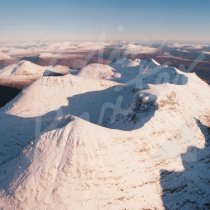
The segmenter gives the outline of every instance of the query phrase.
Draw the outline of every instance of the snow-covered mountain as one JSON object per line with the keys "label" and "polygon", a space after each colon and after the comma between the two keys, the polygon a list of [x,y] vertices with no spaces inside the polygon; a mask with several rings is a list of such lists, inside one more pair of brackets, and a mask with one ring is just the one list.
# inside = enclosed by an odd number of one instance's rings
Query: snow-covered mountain
{"label": "snow-covered mountain", "polygon": [[43,73],[45,69],[42,67],[31,62],[22,60],[24,61],[21,61],[16,64],[11,65],[2,70],[1,69],[0,75],[3,76],[21,75],[24,76],[39,76],[43,75]]}
{"label": "snow-covered mountain", "polygon": [[116,72],[116,70],[109,66],[104,64],[92,63],[94,64],[90,64],[81,69],[78,75],[79,76],[88,78],[97,79],[117,80],[117,79],[121,77],[121,75],[120,74]]}
{"label": "snow-covered mountain", "polygon": [[58,66],[58,68],[54,67],[40,66],[29,61],[22,60],[17,63],[6,67],[0,71],[0,77],[15,76],[30,77],[35,77],[37,78],[43,75],[45,71],[49,69],[50,70],[56,72],[64,73],[68,73],[68,68],[66,67]]}
{"label": "snow-covered mountain", "polygon": [[146,46],[138,44],[129,43],[129,44],[124,47],[125,51],[126,54],[130,54],[135,53],[133,54],[138,53],[136,54],[140,53],[149,54],[155,53],[157,52],[157,48],[152,47],[150,46]]}
{"label": "snow-covered mountain", "polygon": [[184,73],[175,68],[161,65],[152,59],[134,60],[135,61],[123,59],[115,62],[110,66],[98,64],[92,64],[82,69],[78,76],[68,75],[60,77],[41,77],[8,104],[0,110],[0,131],[1,135],[0,146],[0,209],[61,209],[88,210],[103,209],[107,210],[132,209],[208,209],[210,200],[209,167],[209,142],[210,112],[210,87],[193,73]]}
{"label": "snow-covered mountain", "polygon": [[41,77],[42,76],[58,76],[62,75],[69,74],[69,67],[65,66],[58,65],[52,66],[41,66],[33,63],[29,61],[22,60],[14,64],[7,66],[4,68],[0,70],[0,85],[8,86],[9,87],[13,87],[21,90],[25,87],[29,85],[34,81]]}

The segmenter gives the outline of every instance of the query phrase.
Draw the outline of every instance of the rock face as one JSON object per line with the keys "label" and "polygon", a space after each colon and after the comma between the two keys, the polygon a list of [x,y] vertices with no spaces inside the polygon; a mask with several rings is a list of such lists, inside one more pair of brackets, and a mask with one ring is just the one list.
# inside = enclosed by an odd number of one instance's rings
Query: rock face
{"label": "rock face", "polygon": [[[27,88],[23,90],[21,94],[0,110],[0,131],[1,135],[0,144],[0,209],[59,209],[90,210],[101,209],[108,210],[135,209],[208,209],[210,200],[209,169],[209,143],[210,87],[194,74],[181,73],[178,69],[160,65],[153,60],[141,60],[132,65],[115,68],[116,73],[122,74],[119,81],[110,81],[112,77],[98,78],[98,69],[93,69],[97,74],[96,78],[70,75],[55,77],[42,77]],[[166,75],[165,80],[154,80],[160,75]],[[131,72],[129,79],[125,75]],[[101,72],[104,66],[99,66]]]}

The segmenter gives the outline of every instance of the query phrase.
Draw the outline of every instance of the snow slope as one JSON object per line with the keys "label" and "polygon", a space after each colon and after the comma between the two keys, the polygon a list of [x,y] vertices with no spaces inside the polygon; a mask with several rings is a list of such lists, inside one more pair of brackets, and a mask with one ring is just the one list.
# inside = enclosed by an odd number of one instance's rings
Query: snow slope
{"label": "snow slope", "polygon": [[[153,60],[141,60],[139,64],[115,69],[121,74],[125,71],[133,71],[142,78],[145,72],[150,72],[148,81],[143,89],[139,89],[136,84],[129,81],[119,83],[102,79],[97,77],[81,77],[70,75],[59,77],[41,77],[0,111],[0,130],[1,134],[0,149],[0,209],[72,209],[76,210],[87,209],[103,209],[107,210],[136,209],[207,209],[210,196],[209,187],[209,164],[208,147],[206,143],[208,135],[205,125],[208,126],[210,101],[210,87],[194,74],[185,74],[174,68],[159,65]],[[150,79],[156,76],[168,72],[168,80],[156,82]],[[180,83],[179,77],[185,78],[184,82]],[[192,174],[202,178],[192,179]],[[193,151],[199,151],[199,159]]]}
{"label": "snow slope", "polygon": [[95,64],[90,64],[82,68],[78,74],[78,76],[89,78],[96,79],[102,79],[113,80],[117,80],[121,76],[120,74],[116,72],[116,70],[111,67],[107,65],[103,64],[93,63]]}
{"label": "snow slope", "polygon": [[13,75],[20,76],[29,76],[27,77],[34,76],[39,77],[43,75],[44,72],[48,69],[52,70],[50,71],[65,73],[67,72],[67,67],[59,66],[59,65],[54,67],[40,66],[29,61],[22,60],[17,63],[6,67],[2,70],[0,72],[0,77],[15,76]]}
{"label": "snow slope", "polygon": [[160,65],[158,62],[153,59],[135,59],[134,61],[130,61],[130,59],[119,59],[111,65],[114,68],[122,75],[118,81],[122,83],[125,83],[129,85],[135,85],[137,88],[142,89],[147,88],[148,84],[157,84],[166,83],[179,84],[183,84],[187,82],[187,77],[183,74],[177,69],[176,68],[164,65]]}
{"label": "snow slope", "polygon": [[44,69],[42,67],[35,64],[31,62],[27,61],[20,61],[15,67],[12,71],[11,74],[20,75],[37,75],[41,76],[43,73]]}
{"label": "snow slope", "polygon": [[118,69],[119,68],[123,68],[134,67],[139,66],[141,61],[140,59],[136,59],[134,60],[126,58],[121,58],[123,59],[119,59],[112,64],[112,66],[113,66]]}
{"label": "snow slope", "polygon": [[0,84],[3,85],[20,89],[22,89],[30,84],[37,79],[42,76],[57,76],[62,75],[69,74],[69,68],[65,66],[55,65],[57,66],[40,66],[28,61],[23,60],[8,66],[1,70],[0,71]]}

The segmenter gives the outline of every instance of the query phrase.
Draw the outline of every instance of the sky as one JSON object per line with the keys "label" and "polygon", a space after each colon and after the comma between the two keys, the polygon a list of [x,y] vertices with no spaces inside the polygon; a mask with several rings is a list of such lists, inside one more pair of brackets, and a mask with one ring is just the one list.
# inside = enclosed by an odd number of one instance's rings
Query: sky
{"label": "sky", "polygon": [[181,41],[210,42],[210,0],[117,0],[14,0],[0,0],[0,41],[57,41],[68,40],[72,41],[89,40],[94,41],[105,40],[128,40],[137,41],[141,40],[150,41],[161,41],[165,40],[170,41]]}

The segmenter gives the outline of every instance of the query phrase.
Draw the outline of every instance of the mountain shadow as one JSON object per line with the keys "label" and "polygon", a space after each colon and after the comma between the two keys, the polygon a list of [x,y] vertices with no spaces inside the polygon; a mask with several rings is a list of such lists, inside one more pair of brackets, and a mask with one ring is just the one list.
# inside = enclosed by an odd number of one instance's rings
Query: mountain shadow
{"label": "mountain shadow", "polygon": [[0,108],[4,106],[5,105],[19,94],[21,90],[15,88],[4,86],[2,86],[0,84]]}
{"label": "mountain shadow", "polygon": [[196,120],[198,126],[201,130],[205,138],[205,148],[201,149],[192,146],[188,147],[187,152],[181,155],[182,160],[184,168],[184,171],[178,172],[163,170],[160,171],[162,191],[162,199],[165,209],[170,210],[176,210],[180,209],[187,210],[210,210],[210,128],[203,124],[198,120]]}

